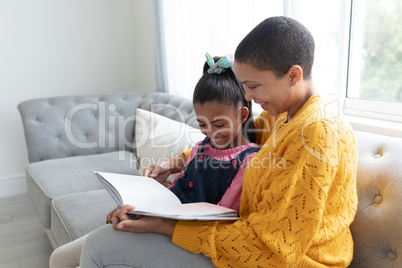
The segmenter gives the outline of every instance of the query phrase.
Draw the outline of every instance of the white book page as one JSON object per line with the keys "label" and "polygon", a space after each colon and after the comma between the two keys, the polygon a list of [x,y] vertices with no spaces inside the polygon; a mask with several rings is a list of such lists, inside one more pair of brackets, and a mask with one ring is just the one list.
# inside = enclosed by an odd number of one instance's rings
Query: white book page
{"label": "white book page", "polygon": [[102,179],[114,186],[120,194],[123,205],[128,204],[133,206],[137,209],[141,209],[151,207],[159,207],[169,205],[181,204],[181,203],[177,196],[164,186],[155,180],[151,178],[140,176],[121,174],[110,173],[94,171],[98,178]]}
{"label": "white book page", "polygon": [[196,218],[200,217],[207,218],[214,218],[218,215],[222,217],[226,216],[237,217],[237,211],[229,208],[224,207],[209,203],[202,202],[190,203],[174,205],[163,205],[156,207],[147,207],[145,210],[137,209],[131,212],[143,215],[164,216],[175,216],[178,218]]}

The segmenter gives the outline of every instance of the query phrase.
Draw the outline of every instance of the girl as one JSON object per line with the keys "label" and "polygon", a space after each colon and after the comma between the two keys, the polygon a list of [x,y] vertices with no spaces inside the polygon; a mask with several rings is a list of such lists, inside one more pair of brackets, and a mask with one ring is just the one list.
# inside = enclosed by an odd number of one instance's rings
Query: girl
{"label": "girl", "polygon": [[[169,187],[171,191],[175,193],[183,203],[198,202],[208,202],[239,210],[243,173],[249,161],[259,149],[256,144],[249,141],[255,141],[251,108],[251,102],[245,100],[243,86],[237,79],[232,69],[233,61],[233,56],[229,55],[220,58],[216,57],[212,59],[207,52],[207,61],[204,65],[203,75],[197,84],[194,93],[193,100],[194,108],[201,131],[206,135],[205,139],[197,143],[187,155],[183,154],[177,157],[162,161],[150,166],[144,170],[144,176],[152,177],[161,183],[165,181],[169,174],[176,172],[176,168],[184,166],[181,172]],[[77,267],[82,249],[87,235],[56,249],[50,259],[50,267]],[[123,218],[112,217],[121,211],[118,207],[105,218],[107,223],[112,222],[115,228]],[[126,205],[124,209],[133,209],[133,207]],[[130,216],[126,215],[127,219],[134,219]]]}
{"label": "girl", "polygon": [[181,199],[182,203],[197,202],[201,201],[219,204],[237,210],[239,209],[243,173],[248,162],[258,149],[255,144],[250,144],[248,140],[255,141],[255,136],[251,111],[251,103],[245,100],[243,87],[238,81],[231,67],[234,58],[230,56],[215,59],[217,63],[206,53],[207,61],[204,66],[204,74],[197,84],[193,96],[193,103],[201,131],[206,135],[205,139],[194,146],[191,151],[172,159],[154,164],[144,170],[144,176],[153,177],[162,183],[170,173],[175,173],[175,167],[180,169],[185,161],[185,166],[169,188]]}

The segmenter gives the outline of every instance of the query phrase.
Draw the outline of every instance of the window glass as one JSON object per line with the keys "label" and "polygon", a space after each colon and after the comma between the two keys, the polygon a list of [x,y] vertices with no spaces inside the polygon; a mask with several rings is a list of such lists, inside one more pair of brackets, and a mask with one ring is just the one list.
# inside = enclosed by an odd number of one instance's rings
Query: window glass
{"label": "window glass", "polygon": [[402,15],[402,0],[384,0],[380,1],[376,0],[354,1],[352,20],[351,41],[352,39],[348,89],[347,96],[353,98],[397,102],[402,102]]}

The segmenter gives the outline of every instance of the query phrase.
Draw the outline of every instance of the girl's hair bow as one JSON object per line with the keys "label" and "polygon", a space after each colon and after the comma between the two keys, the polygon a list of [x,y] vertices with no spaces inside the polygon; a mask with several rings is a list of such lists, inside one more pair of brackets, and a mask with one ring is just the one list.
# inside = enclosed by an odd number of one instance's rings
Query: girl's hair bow
{"label": "girl's hair bow", "polygon": [[222,57],[215,63],[212,57],[207,53],[206,52],[206,56],[207,62],[210,67],[207,72],[209,73],[207,74],[214,74],[212,73],[221,74],[219,73],[226,71],[224,70],[230,67],[234,64],[234,57],[232,54],[228,54],[228,55]]}

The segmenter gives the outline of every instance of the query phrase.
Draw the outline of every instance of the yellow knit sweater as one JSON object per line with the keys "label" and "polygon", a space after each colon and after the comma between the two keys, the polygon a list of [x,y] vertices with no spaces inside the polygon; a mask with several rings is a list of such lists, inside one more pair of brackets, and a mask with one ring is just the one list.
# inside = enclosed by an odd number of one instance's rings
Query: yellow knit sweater
{"label": "yellow knit sweater", "polygon": [[274,118],[264,111],[256,119],[257,128],[265,130],[257,134],[258,141],[264,145],[257,155],[249,163],[244,175],[243,189],[239,214],[241,219],[233,223],[186,221],[179,221],[174,229],[173,242],[183,248],[195,253],[202,253],[211,258],[217,267],[346,267],[351,261],[353,254],[353,242],[349,227],[354,218],[357,206],[356,179],[356,170],[357,154],[354,135],[349,125],[340,119],[336,113],[332,113],[319,96],[315,95],[309,99],[291,120],[287,123],[287,115],[283,114]]}

